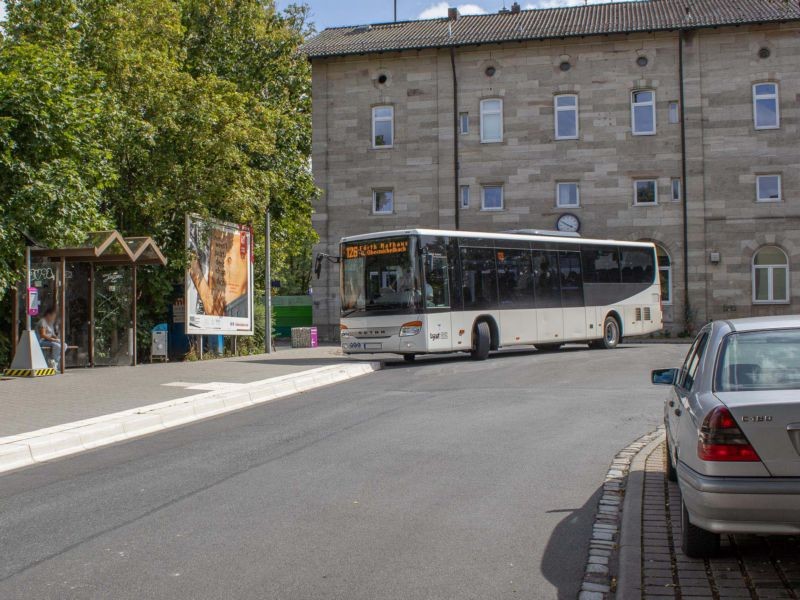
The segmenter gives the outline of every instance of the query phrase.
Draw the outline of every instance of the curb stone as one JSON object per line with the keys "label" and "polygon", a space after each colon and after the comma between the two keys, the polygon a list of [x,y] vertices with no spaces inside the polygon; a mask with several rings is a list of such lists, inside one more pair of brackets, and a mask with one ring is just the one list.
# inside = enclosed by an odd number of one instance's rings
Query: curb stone
{"label": "curb stone", "polygon": [[631,464],[640,453],[663,435],[663,426],[645,435],[617,453],[613,460],[604,480],[602,494],[598,504],[598,510],[595,518],[583,580],[578,596],[579,600],[605,600],[610,597],[616,586],[616,578],[612,575],[611,558],[620,545],[620,529],[622,521],[623,501],[627,504],[626,489]]}
{"label": "curb stone", "polygon": [[0,474],[42,462],[74,454],[124,440],[128,440],[189,423],[344,381],[380,370],[384,365],[380,362],[356,362],[330,365],[241,385],[233,389],[207,392],[79,421],[0,438]]}

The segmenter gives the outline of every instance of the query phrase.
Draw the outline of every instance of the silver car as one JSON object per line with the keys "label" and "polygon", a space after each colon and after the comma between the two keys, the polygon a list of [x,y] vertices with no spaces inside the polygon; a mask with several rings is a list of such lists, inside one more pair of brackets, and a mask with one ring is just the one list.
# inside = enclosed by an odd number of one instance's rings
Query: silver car
{"label": "silver car", "polygon": [[790,316],[717,321],[705,326],[697,336],[681,368],[653,370],[651,382],[671,387],[665,407],[668,454],[668,478],[679,483],[682,497],[682,550],[690,557],[706,557],[718,551],[721,533],[800,534],[800,316]]}

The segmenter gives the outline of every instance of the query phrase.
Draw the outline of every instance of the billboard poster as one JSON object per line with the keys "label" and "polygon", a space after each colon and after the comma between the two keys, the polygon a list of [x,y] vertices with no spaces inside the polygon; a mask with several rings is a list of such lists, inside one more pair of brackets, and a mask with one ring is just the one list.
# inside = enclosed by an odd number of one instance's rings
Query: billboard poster
{"label": "billboard poster", "polygon": [[185,322],[187,335],[253,335],[253,255],[252,232],[248,227],[187,215],[186,222],[186,234],[189,263],[186,280]]}

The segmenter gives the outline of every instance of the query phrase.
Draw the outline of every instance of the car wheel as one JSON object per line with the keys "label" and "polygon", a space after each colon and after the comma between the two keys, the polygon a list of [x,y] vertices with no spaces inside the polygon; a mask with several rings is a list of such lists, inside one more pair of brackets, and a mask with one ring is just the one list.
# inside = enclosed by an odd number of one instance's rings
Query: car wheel
{"label": "car wheel", "polygon": [[403,358],[405,362],[413,362],[417,359],[415,354],[405,354],[404,353]]}
{"label": "car wheel", "polygon": [[673,455],[670,443],[669,442],[669,436],[667,433],[666,452],[666,475],[667,479],[671,482],[677,482],[678,478],[677,475],[677,471],[672,458]]}
{"label": "car wheel", "polygon": [[474,360],[485,360],[489,354],[491,342],[491,334],[489,325],[486,321],[482,321],[476,324],[473,335],[473,347],[471,353],[471,358]]}
{"label": "car wheel", "polygon": [[682,540],[681,547],[684,554],[691,558],[707,558],[713,556],[718,552],[720,545],[720,535],[705,530],[691,524],[685,503],[681,500],[681,509],[682,513],[681,518]]}
{"label": "car wheel", "polygon": [[539,344],[533,345],[537,350],[543,352],[550,352],[560,350],[563,344],[554,343],[552,344]]}
{"label": "car wheel", "polygon": [[621,338],[620,324],[614,316],[609,315],[605,318],[603,329],[603,338],[598,341],[598,347],[605,349],[615,349],[620,342]]}

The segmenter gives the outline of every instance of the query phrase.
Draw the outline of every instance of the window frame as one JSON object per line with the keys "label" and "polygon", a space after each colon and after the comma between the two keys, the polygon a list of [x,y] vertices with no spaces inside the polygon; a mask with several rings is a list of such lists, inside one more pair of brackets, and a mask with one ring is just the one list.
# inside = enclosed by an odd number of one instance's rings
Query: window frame
{"label": "window frame", "polygon": [[[670,197],[673,202],[680,202],[683,200],[682,179],[683,178],[677,177],[671,179],[670,186]],[[676,183],[677,185],[677,199],[676,196]]]}
{"label": "window frame", "polygon": [[[632,204],[635,206],[656,206],[659,204],[658,199],[658,179],[654,178],[639,178],[633,180],[634,203]],[[641,182],[652,182],[654,185],[654,198],[653,202],[638,202],[638,189],[637,184]]]}
{"label": "window frame", "polygon": [[[780,96],[779,83],[772,81],[763,81],[752,84],[752,91],[753,117],[754,128],[757,130],[769,130],[780,129]],[[759,126],[758,121],[758,107],[757,100],[774,100],[775,108],[775,125],[763,125]],[[757,87],[762,85],[770,85],[774,86],[774,93],[766,94],[758,94],[756,91]]]}
{"label": "window frame", "polygon": [[[782,194],[782,175],[778,173],[768,173],[764,174],[756,175],[756,203],[779,203],[783,201]],[[778,186],[778,199],[770,198],[762,198],[760,195],[760,179],[772,177],[777,178]]]}
{"label": "window frame", "polygon": [[[395,135],[395,128],[394,121],[395,111],[393,105],[378,105],[372,107],[372,134],[371,145],[373,149],[390,149],[394,147]],[[376,122],[385,122],[390,121],[391,133],[391,143],[378,145],[376,143]],[[387,109],[387,108],[391,110],[391,117],[380,117],[376,116],[376,111],[380,109]]]}
{"label": "window frame", "polygon": [[[483,184],[481,187],[481,211],[490,212],[496,212],[503,211],[505,207],[504,188],[503,184]],[[500,207],[486,207],[486,197],[485,193],[487,188],[499,188],[500,192]]]}
{"label": "window frame", "polygon": [[[630,98],[631,124],[631,133],[635,136],[643,136],[656,135],[657,131],[656,110],[656,90],[649,88],[643,88],[641,89],[636,89],[631,91]],[[635,109],[640,106],[650,106],[651,108],[653,126],[652,131],[638,131],[636,125],[636,113]],[[640,93],[641,92],[650,92],[652,95],[652,100],[648,102],[634,102],[635,94]]]}
{"label": "window frame", "polygon": [[470,207],[471,195],[470,185],[459,185],[459,203],[460,209],[467,209]]}
{"label": "window frame", "polygon": [[[668,124],[680,124],[681,120],[680,107],[680,101],[670,101],[668,104]],[[672,118],[674,113],[674,119]],[[674,111],[672,110],[674,106]]]}
{"label": "window frame", "polygon": [[[480,133],[481,143],[502,143],[504,140],[504,118],[503,114],[504,110],[504,103],[502,98],[498,98],[485,98],[480,101]],[[488,115],[499,115],[499,139],[487,139],[485,133],[485,117]],[[488,111],[484,108],[488,102],[499,102],[499,111]]]}
{"label": "window frame", "polygon": [[469,112],[459,112],[459,133],[462,135],[467,135],[470,133]]}
{"label": "window frame", "polygon": [[[784,249],[776,245],[767,244],[759,247],[753,255],[751,262],[752,303],[760,305],[787,305],[791,303],[791,272],[789,256]],[[769,248],[774,248],[779,250],[787,261],[783,264],[756,265],[756,259],[761,251]],[[785,269],[785,285],[786,295],[785,299],[774,299],[774,273],[775,269]],[[767,272],[767,283],[768,299],[764,300],[757,299],[757,295],[756,274],[757,270],[763,270]]]}
{"label": "window frame", "polygon": [[[563,181],[561,182],[556,182],[556,202],[555,204],[556,208],[581,208],[580,193],[580,186],[579,182],[575,181]],[[574,185],[576,189],[576,204],[562,204],[560,190],[562,185]]]}
{"label": "window frame", "polygon": [[[380,216],[395,215],[394,206],[394,188],[372,188],[372,215]],[[391,211],[377,211],[377,197],[379,193],[391,193]]]}
{"label": "window frame", "polygon": [[[579,101],[578,94],[572,93],[564,93],[562,94],[555,94],[553,98],[554,114],[554,132],[556,140],[578,140],[580,135],[579,120]],[[560,135],[558,118],[560,112],[574,112],[575,126],[575,135]],[[571,97],[575,99],[575,105],[566,107],[558,107],[558,98]]]}

